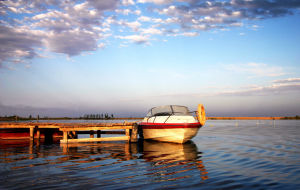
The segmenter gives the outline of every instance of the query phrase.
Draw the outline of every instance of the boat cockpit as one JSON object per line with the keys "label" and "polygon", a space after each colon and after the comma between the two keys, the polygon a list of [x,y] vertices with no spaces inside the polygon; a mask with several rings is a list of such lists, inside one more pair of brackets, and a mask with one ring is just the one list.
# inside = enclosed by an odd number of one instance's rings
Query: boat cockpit
{"label": "boat cockpit", "polygon": [[170,116],[174,115],[181,116],[188,116],[192,115],[191,112],[189,112],[188,108],[184,106],[172,105],[166,105],[164,106],[155,107],[151,109],[150,109],[146,117],[150,117],[161,116]]}

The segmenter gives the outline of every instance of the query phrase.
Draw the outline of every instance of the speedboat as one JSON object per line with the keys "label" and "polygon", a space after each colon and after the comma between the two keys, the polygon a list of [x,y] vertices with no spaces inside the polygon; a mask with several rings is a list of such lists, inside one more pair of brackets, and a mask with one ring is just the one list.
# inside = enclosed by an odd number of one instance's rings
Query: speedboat
{"label": "speedboat", "polygon": [[144,139],[147,139],[159,141],[179,143],[184,143],[189,140],[193,138],[197,133],[200,128],[205,124],[206,118],[205,114],[205,110],[202,104],[198,104],[198,110],[194,112],[196,112],[196,119],[192,114],[193,112],[189,112],[188,108],[184,106],[172,105],[168,105],[156,107],[150,109],[147,115],[139,125],[142,130]]}

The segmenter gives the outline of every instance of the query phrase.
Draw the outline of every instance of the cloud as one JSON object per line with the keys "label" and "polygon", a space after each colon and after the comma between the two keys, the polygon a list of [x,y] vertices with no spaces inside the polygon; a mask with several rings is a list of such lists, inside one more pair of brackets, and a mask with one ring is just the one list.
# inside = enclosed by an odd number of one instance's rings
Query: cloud
{"label": "cloud", "polygon": [[[26,3],[23,1],[1,1],[2,6],[0,6],[1,12],[8,16],[12,13],[19,14],[21,9],[23,14],[26,13],[32,15],[31,17],[24,17],[20,16],[21,20],[16,19],[12,20],[7,17],[7,22],[1,19],[0,26],[1,35],[0,33],[0,67],[3,67],[3,63],[21,63],[39,56],[35,48],[46,48],[52,52],[61,53],[71,56],[78,55],[86,51],[94,51],[104,46],[98,46],[100,40],[110,35],[106,34],[111,30],[103,25],[103,12],[113,10],[118,6],[119,1],[115,0],[111,1],[97,1],[89,0],[84,2],[78,3],[71,2],[50,0],[44,1],[36,1],[38,0]],[[8,8],[10,7],[14,7],[16,9]]]}
{"label": "cloud", "polygon": [[119,13],[123,14],[124,15],[128,15],[133,12],[130,11],[132,10],[126,9],[117,9],[116,12]]}
{"label": "cloud", "polygon": [[283,84],[286,83],[296,83],[300,82],[300,78],[287,78],[289,79],[276,80],[272,82],[277,83]]}
{"label": "cloud", "polygon": [[243,13],[244,17],[253,18],[263,18],[274,17],[283,16],[287,14],[293,14],[292,8],[293,9],[298,8],[300,7],[300,3],[299,1],[291,0],[284,0],[286,1],[276,0],[271,1],[269,0],[253,0],[249,1],[241,0],[233,0],[231,3],[232,7],[241,10]]}
{"label": "cloud", "polygon": [[149,40],[147,36],[141,35],[130,35],[128,36],[117,36],[116,38],[122,39],[129,40],[137,44],[144,44],[148,43]]}
{"label": "cloud", "polygon": [[[1,18],[0,23],[1,31],[0,42],[0,68],[5,63],[11,64],[25,62],[38,56],[36,49],[37,47],[59,53],[65,54],[69,56],[75,56],[87,51],[94,51],[98,49],[97,44],[103,43],[103,40],[110,37],[122,39],[127,39],[134,43],[141,44],[147,43],[152,39],[150,35],[181,36],[187,36],[191,37],[196,36],[201,32],[212,30],[225,30],[232,27],[243,27],[250,20],[266,19],[276,17],[294,14],[299,12],[300,2],[293,0],[225,0],[209,0],[205,1],[199,0],[180,0],[176,1],[168,0],[111,0],[107,1],[103,0],[62,1],[58,0],[35,0],[29,1],[16,0],[12,1],[0,1],[0,14]],[[266,75],[279,76],[274,73],[282,73],[281,71],[276,69]],[[256,24],[251,23],[253,29],[257,29]],[[120,38],[117,36],[124,36]]]}
{"label": "cloud", "polygon": [[102,0],[87,0],[88,3],[99,11],[101,11],[114,10],[120,3],[120,1],[118,0],[108,0],[110,1]]}
{"label": "cloud", "polygon": [[68,55],[71,56],[77,55],[85,51],[95,51],[97,48],[97,34],[96,34],[92,32],[81,30],[71,30],[73,31],[68,31],[60,33],[53,33],[47,36],[45,40],[46,47],[47,47],[52,51],[58,53],[63,53]]}
{"label": "cloud", "polygon": [[144,28],[146,29],[141,29],[141,32],[144,34],[146,34],[159,35],[163,33],[161,30],[154,28]]}
{"label": "cloud", "polygon": [[266,86],[257,86],[251,87],[247,89],[230,91],[226,91],[218,93],[215,95],[222,96],[270,96],[276,94],[278,94],[299,93],[300,91],[300,78],[295,78],[291,79],[275,80],[272,85]]}
{"label": "cloud", "polygon": [[172,0],[138,0],[138,3],[147,3],[162,4],[167,4],[172,2]]}
{"label": "cloud", "polygon": [[130,28],[134,31],[138,31],[141,25],[142,24],[137,21],[129,22],[130,21],[121,20],[119,23],[120,25],[125,26]]}
{"label": "cloud", "polygon": [[38,55],[35,51],[35,47],[39,47],[43,44],[38,40],[39,36],[27,29],[14,28],[6,26],[0,26],[0,67],[3,67],[3,63],[5,62],[14,63],[23,63],[33,58],[34,57],[38,56]]}
{"label": "cloud", "polygon": [[263,87],[259,87],[251,89],[238,91],[231,91],[219,93],[218,95],[235,96],[247,96],[268,95],[280,94],[292,92],[296,92],[299,93],[300,91],[300,84],[291,84],[287,85],[275,85]]}
{"label": "cloud", "polygon": [[124,6],[135,5],[135,4],[133,0],[122,0],[122,3]]}
{"label": "cloud", "polygon": [[139,21],[144,22],[150,22],[152,19],[150,17],[144,16],[140,16],[138,19]]}
{"label": "cloud", "polygon": [[236,73],[241,73],[249,75],[252,77],[273,77],[285,75],[286,73],[284,72],[282,67],[274,66],[270,66],[266,64],[260,63],[246,63],[248,64],[243,64],[235,65],[231,64],[226,66],[226,69],[232,71]]}
{"label": "cloud", "polygon": [[275,0],[271,1],[267,0],[255,0],[247,1],[243,0],[221,1],[222,0],[206,1],[188,0],[183,3],[171,3],[167,1],[155,2],[158,4],[166,4],[165,6],[156,8],[155,11],[162,15],[165,15],[177,20],[177,23],[184,29],[201,29],[205,28],[206,30],[213,29],[242,26],[242,22],[249,20],[265,19],[275,17],[289,15],[299,11],[300,3],[293,0],[282,1],[280,0]]}
{"label": "cloud", "polygon": [[184,36],[193,37],[195,36],[197,36],[200,35],[196,32],[185,32],[181,34]]}

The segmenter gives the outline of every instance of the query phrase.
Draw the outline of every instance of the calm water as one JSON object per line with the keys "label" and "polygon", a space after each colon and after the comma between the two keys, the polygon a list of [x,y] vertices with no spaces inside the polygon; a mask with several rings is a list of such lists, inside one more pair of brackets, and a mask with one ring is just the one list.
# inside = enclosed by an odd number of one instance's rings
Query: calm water
{"label": "calm water", "polygon": [[90,143],[62,146],[58,143],[54,144],[32,144],[28,141],[15,141],[1,142],[0,157],[0,189],[109,189],[300,189],[300,121],[242,121],[208,121],[192,142],[183,145],[177,144],[144,141],[137,144],[117,143]]}

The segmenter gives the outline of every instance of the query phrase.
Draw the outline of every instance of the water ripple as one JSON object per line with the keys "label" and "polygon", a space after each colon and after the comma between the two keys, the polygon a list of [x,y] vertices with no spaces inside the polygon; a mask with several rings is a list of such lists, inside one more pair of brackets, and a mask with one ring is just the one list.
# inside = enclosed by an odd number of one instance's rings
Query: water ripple
{"label": "water ripple", "polygon": [[0,189],[95,189],[297,189],[300,185],[300,121],[276,121],[275,125],[271,122],[241,121],[208,121],[207,126],[203,127],[193,141],[186,144],[179,144],[145,141],[135,144],[121,143],[94,143],[61,145],[57,143],[50,145],[42,144],[33,144],[27,141],[17,142],[0,142]]}

